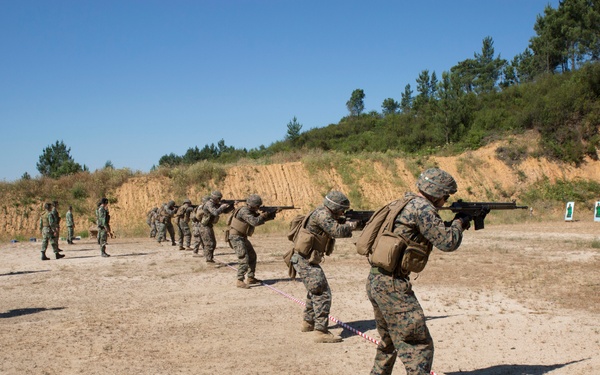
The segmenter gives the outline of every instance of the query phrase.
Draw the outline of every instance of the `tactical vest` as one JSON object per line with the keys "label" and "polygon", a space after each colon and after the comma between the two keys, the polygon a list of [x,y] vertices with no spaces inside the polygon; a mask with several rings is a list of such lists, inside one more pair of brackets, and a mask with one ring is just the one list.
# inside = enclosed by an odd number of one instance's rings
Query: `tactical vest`
{"label": "tactical vest", "polygon": [[230,229],[230,235],[236,235],[245,237],[249,237],[253,235],[255,227],[246,222],[241,220],[236,217],[241,207],[234,211],[230,219],[229,225]]}

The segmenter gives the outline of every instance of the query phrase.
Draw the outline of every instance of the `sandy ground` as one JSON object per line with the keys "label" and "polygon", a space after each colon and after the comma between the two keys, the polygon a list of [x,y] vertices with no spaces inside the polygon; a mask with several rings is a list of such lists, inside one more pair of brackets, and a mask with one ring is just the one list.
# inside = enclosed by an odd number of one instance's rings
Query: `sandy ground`
{"label": "sandy ground", "polygon": [[[110,240],[108,251],[113,257],[101,258],[94,239],[77,241],[75,245],[60,244],[67,258],[41,262],[38,243],[1,244],[0,272],[0,374],[369,374],[375,352],[374,340],[379,338],[364,287],[369,265],[355,253],[351,240],[340,240],[334,253],[323,265],[333,292],[332,316],[344,324],[331,323],[331,330],[345,338],[340,344],[313,344],[312,334],[299,332],[305,291],[301,282],[290,280],[280,256],[291,246],[284,236],[259,234],[252,238],[259,257],[257,276],[265,282],[248,290],[235,288],[236,256],[220,242],[215,258],[226,265],[219,268],[207,265],[203,259],[170,246],[160,246],[148,238]],[[450,254],[435,251],[427,268],[413,283],[424,309],[436,347],[434,370],[439,375],[553,374],[600,374],[600,275],[600,250],[593,246],[600,223],[550,223],[513,226],[489,226],[483,231],[468,231],[460,251]],[[398,361],[394,374],[405,374]],[[365,339],[343,325],[365,334]]]}

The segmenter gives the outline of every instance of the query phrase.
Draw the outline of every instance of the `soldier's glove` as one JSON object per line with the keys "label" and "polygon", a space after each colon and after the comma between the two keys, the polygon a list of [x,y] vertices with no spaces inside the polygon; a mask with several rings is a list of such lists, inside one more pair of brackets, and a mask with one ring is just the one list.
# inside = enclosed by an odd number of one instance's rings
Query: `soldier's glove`
{"label": "soldier's glove", "polygon": [[276,212],[262,212],[261,214],[260,212],[260,217],[262,217],[265,221],[272,220],[275,218],[276,214]]}
{"label": "soldier's glove", "polygon": [[460,220],[463,230],[468,230],[470,227],[470,223],[473,219],[474,218],[470,215],[465,213],[460,212],[455,215],[455,216],[453,220]]}
{"label": "soldier's glove", "polygon": [[356,231],[357,225],[358,227],[358,222],[356,221],[349,221],[345,223],[354,231],[355,229]]}

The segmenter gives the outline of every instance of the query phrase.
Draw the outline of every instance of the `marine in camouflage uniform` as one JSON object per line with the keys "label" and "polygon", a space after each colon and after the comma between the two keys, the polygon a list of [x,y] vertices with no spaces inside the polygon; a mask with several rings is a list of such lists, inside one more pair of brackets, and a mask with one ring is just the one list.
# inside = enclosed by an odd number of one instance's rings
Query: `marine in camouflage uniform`
{"label": "marine in camouflage uniform", "polygon": [[52,212],[52,204],[47,202],[44,206],[44,210],[45,210],[40,218],[39,226],[42,234],[41,257],[41,260],[48,260],[50,259],[46,256],[46,252],[49,242],[54,252],[56,259],[60,259],[65,256],[59,253],[57,241],[57,225],[55,217]]}
{"label": "marine in camouflage uniform", "polygon": [[107,238],[110,226],[110,218],[107,207],[108,203],[108,198],[102,198],[98,207],[97,212],[98,239],[98,244],[99,242],[102,257],[111,257],[106,251]]}
{"label": "marine in camouflage uniform", "polygon": [[157,219],[158,209],[157,207],[153,207],[147,214],[147,224],[149,225],[150,229],[150,238],[155,238],[157,233],[156,223]]}
{"label": "marine in camouflage uniform", "polygon": [[326,240],[329,250],[312,248],[310,256],[305,257],[295,251],[291,258],[291,263],[307,289],[306,302],[301,330],[304,332],[315,331],[315,342],[338,342],[342,341],[341,337],[334,335],[328,331],[328,318],[331,306],[332,296],[328,282],[320,263],[325,255],[329,255],[333,248],[333,239],[351,237],[353,231],[356,227],[356,222],[341,224],[336,220],[349,208],[350,202],[342,192],[332,191],[326,195],[323,205],[311,212],[305,227],[314,235],[320,236]]}
{"label": "marine in camouflage uniform", "polygon": [[[366,284],[367,294],[373,306],[377,329],[381,337],[377,350],[371,374],[391,374],[397,355],[404,365],[407,375],[427,375],[431,372],[434,350],[433,341],[426,324],[424,313],[413,291],[409,276],[399,267],[393,272],[387,272],[379,267],[372,267]],[[449,252],[456,250],[461,244],[463,232],[469,225],[471,218],[467,215],[459,214],[450,222],[443,222],[437,211],[437,207],[442,207],[450,195],[457,191],[456,182],[450,174],[437,168],[431,168],[422,173],[417,182],[419,194],[406,193],[406,198],[412,198],[394,220],[393,233],[405,235],[408,239],[424,245],[431,251],[433,245],[442,251]]]}
{"label": "marine in camouflage uniform", "polygon": [[203,206],[203,216],[200,225],[200,233],[202,241],[204,245],[204,255],[207,263],[215,263],[214,258],[214,251],[216,247],[216,240],[214,232],[213,225],[218,221],[221,214],[229,212],[234,207],[228,204],[222,204],[220,203],[222,196],[221,191],[213,191],[210,196],[210,198]]}
{"label": "marine in camouflage uniform", "polygon": [[210,198],[210,196],[204,196],[202,199],[202,204],[195,208],[191,215],[192,228],[191,228],[193,240],[192,246],[193,250],[194,256],[200,256],[199,251],[200,247],[204,248],[204,244],[202,241],[200,230],[200,223],[203,216],[203,206]]}
{"label": "marine in camouflage uniform", "polygon": [[157,230],[158,232],[157,241],[159,244],[163,241],[167,241],[167,231],[171,239],[172,246],[176,246],[174,228],[172,222],[172,218],[176,213],[175,204],[176,203],[172,200],[162,206],[159,212],[157,223]]}
{"label": "marine in camouflage uniform", "polygon": [[190,220],[190,215],[193,210],[192,203],[189,199],[185,199],[181,207],[179,207],[175,216],[178,230],[178,240],[179,250],[184,250],[186,249],[191,250],[190,243],[191,245],[191,232],[189,224]]}
{"label": "marine in camouflage uniform", "polygon": [[68,211],[67,211],[65,216],[67,229],[67,240],[68,244],[73,244],[74,232],[74,221],[72,211],[72,206],[69,206]]}
{"label": "marine in camouflage uniform", "polygon": [[[275,219],[276,213],[258,212],[258,208],[262,205],[262,200],[259,195],[253,194],[247,198],[246,205],[234,211],[229,230],[229,235],[228,239],[232,247],[235,251],[239,261],[237,275],[237,282],[236,286],[240,288],[248,289],[250,284],[257,284],[262,281],[255,278],[257,255],[251,243],[248,239],[253,233],[256,226],[262,225],[267,221]],[[247,274],[247,283],[244,281]]]}

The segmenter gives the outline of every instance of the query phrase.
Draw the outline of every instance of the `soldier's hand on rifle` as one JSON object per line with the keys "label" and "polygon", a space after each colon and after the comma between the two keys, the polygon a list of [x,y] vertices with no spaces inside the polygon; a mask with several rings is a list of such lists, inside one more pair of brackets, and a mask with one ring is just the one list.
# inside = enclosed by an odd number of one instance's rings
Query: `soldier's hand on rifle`
{"label": "soldier's hand on rifle", "polygon": [[474,218],[470,215],[465,213],[460,212],[456,214],[453,220],[457,220],[457,219],[461,221],[462,227],[464,230],[468,230],[470,227],[470,221],[474,220],[472,219]]}
{"label": "soldier's hand on rifle", "polygon": [[359,222],[357,221],[347,221],[346,223],[353,231],[357,229]]}
{"label": "soldier's hand on rifle", "polygon": [[267,211],[265,212],[263,212],[259,215],[262,217],[266,220],[273,220],[276,216],[276,211],[270,211],[272,212]]}

